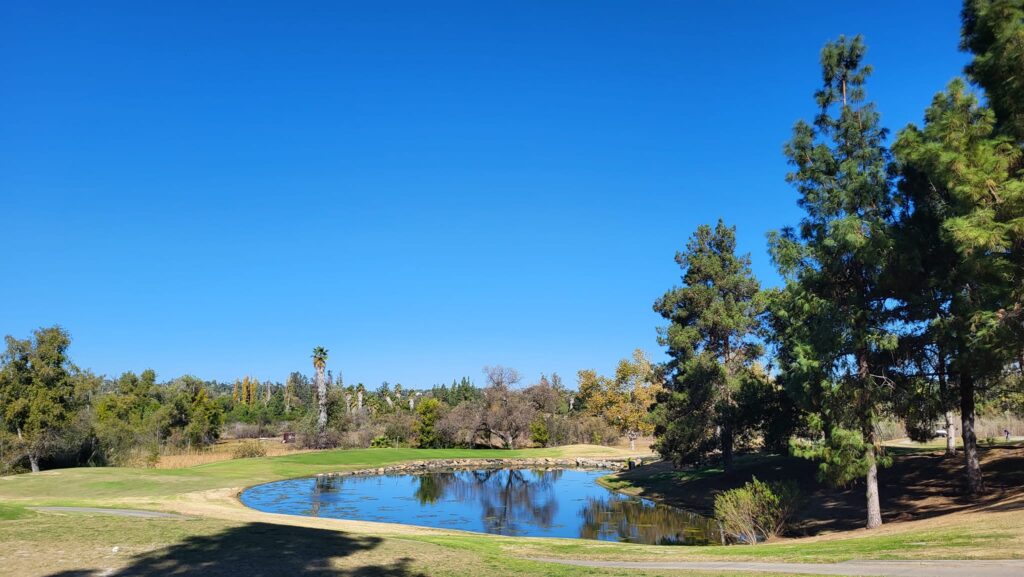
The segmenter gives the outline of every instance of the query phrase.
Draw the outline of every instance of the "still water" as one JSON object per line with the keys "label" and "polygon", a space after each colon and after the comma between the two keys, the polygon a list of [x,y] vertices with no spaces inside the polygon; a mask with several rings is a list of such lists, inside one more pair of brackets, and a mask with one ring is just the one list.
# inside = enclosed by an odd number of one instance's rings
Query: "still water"
{"label": "still water", "polygon": [[246,506],[265,512],[406,524],[514,536],[584,538],[650,544],[700,545],[720,542],[717,524],[705,517],[646,500],[616,493],[597,484],[595,480],[609,471],[508,469],[501,469],[364,476],[302,478],[259,485],[242,492],[241,499]]}

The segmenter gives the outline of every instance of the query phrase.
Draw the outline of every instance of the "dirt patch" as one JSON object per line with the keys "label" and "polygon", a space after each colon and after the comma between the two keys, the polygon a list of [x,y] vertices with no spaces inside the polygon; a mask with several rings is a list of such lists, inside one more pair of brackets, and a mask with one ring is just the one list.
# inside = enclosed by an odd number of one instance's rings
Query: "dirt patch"
{"label": "dirt patch", "polygon": [[186,516],[170,513],[154,511],[131,509],[101,508],[85,507],[31,507],[30,509],[37,511],[55,513],[78,513],[110,515],[126,517],[145,518],[180,519],[189,519]]}
{"label": "dirt patch", "polygon": [[284,444],[281,437],[269,437],[260,439],[224,439],[205,449],[200,450],[182,451],[180,453],[161,455],[154,467],[161,469],[172,469],[188,467],[233,459],[233,453],[239,444],[249,441],[259,441],[264,448],[268,457],[297,454],[314,451],[310,449],[299,449],[295,443]]}

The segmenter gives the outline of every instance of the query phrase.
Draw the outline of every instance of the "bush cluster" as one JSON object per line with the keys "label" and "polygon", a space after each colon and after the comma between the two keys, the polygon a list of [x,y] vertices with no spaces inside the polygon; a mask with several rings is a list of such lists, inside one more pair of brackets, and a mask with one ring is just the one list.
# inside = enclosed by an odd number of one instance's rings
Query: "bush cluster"
{"label": "bush cluster", "polygon": [[715,497],[715,515],[721,524],[723,530],[733,541],[754,545],[760,540],[769,540],[776,537],[784,531],[789,520],[799,504],[799,491],[795,483],[790,481],[766,483],[754,478],[742,487],[726,491]]}
{"label": "bush cluster", "polygon": [[238,444],[234,449],[232,455],[232,459],[237,459],[263,457],[267,455],[266,447],[258,440],[247,440]]}

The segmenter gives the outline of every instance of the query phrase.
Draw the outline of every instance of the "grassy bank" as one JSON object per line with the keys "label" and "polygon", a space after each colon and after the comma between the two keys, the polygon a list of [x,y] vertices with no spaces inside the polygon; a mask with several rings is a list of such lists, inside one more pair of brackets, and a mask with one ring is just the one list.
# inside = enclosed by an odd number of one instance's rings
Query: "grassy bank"
{"label": "grassy bank", "polygon": [[[1019,503],[1009,502],[1001,509],[962,511],[921,521],[887,525],[877,532],[857,531],[750,547],[656,547],[579,540],[512,538],[360,522],[265,514],[242,507],[233,496],[240,488],[258,483],[322,472],[383,466],[409,460],[467,458],[606,456],[608,448],[582,446],[516,451],[381,449],[304,453],[279,457],[227,461],[180,469],[69,469],[0,479],[0,574],[81,576],[90,575],[150,575],[197,572],[206,575],[303,575],[465,576],[518,574],[542,576],[615,575],[622,571],[553,565],[529,560],[532,556],[621,560],[719,560],[838,561],[860,559],[1018,558],[1024,556],[1024,517]],[[89,514],[56,514],[30,511],[29,505],[76,505],[150,508],[184,513],[191,519],[135,519]],[[690,481],[715,479],[720,473],[710,470],[686,474]],[[687,573],[687,575],[739,575],[731,572]],[[657,571],[629,571],[638,575],[660,575]],[[678,483],[683,477],[665,477],[662,481]]]}

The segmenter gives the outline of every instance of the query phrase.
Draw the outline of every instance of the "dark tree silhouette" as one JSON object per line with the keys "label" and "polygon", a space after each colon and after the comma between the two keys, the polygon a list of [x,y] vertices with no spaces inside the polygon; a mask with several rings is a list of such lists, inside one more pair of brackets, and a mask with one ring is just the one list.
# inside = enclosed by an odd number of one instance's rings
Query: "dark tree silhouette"
{"label": "dark tree silhouette", "polygon": [[224,577],[242,575],[249,577],[296,576],[367,577],[425,577],[410,568],[411,559],[401,557],[382,565],[367,565],[342,569],[332,567],[334,560],[371,550],[380,545],[382,538],[370,536],[356,536],[336,531],[261,523],[249,523],[214,534],[188,537],[181,543],[135,556],[129,565],[112,573],[101,570],[77,570],[55,573],[50,577],[140,577],[174,575],[201,575],[205,577]]}

